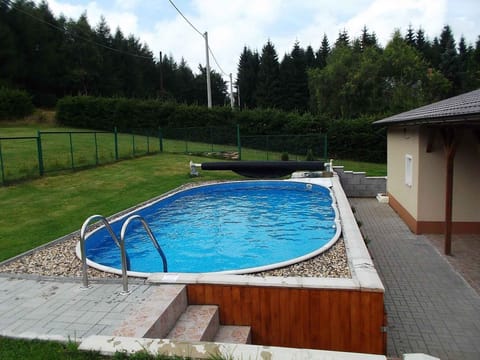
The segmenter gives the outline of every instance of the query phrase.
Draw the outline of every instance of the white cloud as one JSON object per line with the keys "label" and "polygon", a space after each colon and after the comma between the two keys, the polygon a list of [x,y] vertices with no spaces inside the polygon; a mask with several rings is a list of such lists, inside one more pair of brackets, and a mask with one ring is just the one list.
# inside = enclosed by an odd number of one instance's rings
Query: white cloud
{"label": "white cloud", "polygon": [[369,31],[374,31],[377,35],[379,41],[384,45],[390,40],[394,30],[399,28],[404,34],[410,23],[415,30],[420,26],[428,33],[439,33],[446,19],[447,5],[446,0],[415,0],[391,1],[376,0],[366,9],[347,21],[344,25],[350,34],[359,35],[364,25],[368,27]]}

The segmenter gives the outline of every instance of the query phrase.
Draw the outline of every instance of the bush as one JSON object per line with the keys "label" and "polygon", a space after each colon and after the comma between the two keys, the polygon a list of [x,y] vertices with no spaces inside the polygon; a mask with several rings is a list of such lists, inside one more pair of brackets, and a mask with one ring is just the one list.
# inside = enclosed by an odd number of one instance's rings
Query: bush
{"label": "bush", "polygon": [[18,119],[33,114],[34,108],[31,97],[27,92],[19,90],[5,88],[1,87],[0,90],[0,120],[13,119]]}

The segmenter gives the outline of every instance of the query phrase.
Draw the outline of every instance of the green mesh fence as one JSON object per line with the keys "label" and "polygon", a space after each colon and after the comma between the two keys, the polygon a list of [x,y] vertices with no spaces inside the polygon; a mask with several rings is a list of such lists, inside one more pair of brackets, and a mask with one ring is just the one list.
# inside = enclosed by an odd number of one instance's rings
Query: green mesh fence
{"label": "green mesh fence", "polygon": [[231,156],[237,156],[238,149],[237,129],[234,127],[193,127],[191,128],[170,128],[162,129],[162,133],[163,151],[167,152],[176,153],[202,154],[209,156],[222,156],[222,154],[235,154]]}
{"label": "green mesh fence", "polygon": [[327,158],[327,137],[323,134],[301,135],[290,134],[292,135],[265,135],[243,136],[241,138],[242,160],[280,160],[286,157],[290,160],[305,160],[308,155],[317,160],[323,160]]}
{"label": "green mesh fence", "polygon": [[38,137],[11,137],[9,138],[0,138],[0,179],[2,184],[13,181],[28,179],[40,176],[39,168],[38,147]]}
{"label": "green mesh fence", "polygon": [[4,183],[41,176],[45,173],[66,170],[72,170],[114,162],[118,160],[162,152],[195,154],[225,159],[244,160],[305,160],[308,153],[311,158],[318,160],[327,159],[327,139],[325,134],[297,135],[254,135],[242,136],[238,127],[211,127],[169,128],[158,130],[136,130],[125,133],[94,131],[72,131],[62,132],[39,131],[37,137],[0,138],[0,180]]}

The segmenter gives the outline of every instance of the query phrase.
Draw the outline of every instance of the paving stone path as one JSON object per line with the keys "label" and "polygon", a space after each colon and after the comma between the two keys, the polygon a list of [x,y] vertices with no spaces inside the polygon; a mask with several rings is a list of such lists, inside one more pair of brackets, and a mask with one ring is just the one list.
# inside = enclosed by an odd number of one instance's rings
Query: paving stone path
{"label": "paving stone path", "polygon": [[480,296],[452,267],[431,244],[424,236],[412,234],[408,228],[388,204],[383,204],[373,199],[351,198],[350,202],[355,209],[355,215],[362,224],[361,231],[369,240],[368,246],[376,268],[385,286],[385,304],[388,317],[387,347],[389,356],[399,356],[404,353],[426,353],[444,360],[449,359],[476,360],[480,359]]}

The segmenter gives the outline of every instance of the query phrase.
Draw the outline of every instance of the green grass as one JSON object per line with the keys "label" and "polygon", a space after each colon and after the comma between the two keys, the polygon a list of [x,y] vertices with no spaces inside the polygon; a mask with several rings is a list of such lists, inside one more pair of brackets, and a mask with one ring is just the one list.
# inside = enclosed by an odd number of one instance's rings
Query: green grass
{"label": "green grass", "polygon": [[387,164],[371,163],[364,162],[345,160],[341,160],[333,159],[333,166],[344,166],[345,171],[366,172],[366,176],[387,176]]}
{"label": "green grass", "polygon": [[19,359],[38,360],[60,360],[69,359],[73,360],[102,359],[109,359],[108,357],[100,355],[98,352],[84,352],[77,349],[78,347],[74,342],[66,344],[52,341],[31,340],[13,339],[0,337],[0,359],[5,360],[15,360]]}
{"label": "green grass", "polygon": [[[20,359],[37,360],[104,360],[108,359],[117,360],[172,360],[191,359],[183,357],[160,355],[151,355],[145,351],[141,351],[136,353],[127,355],[126,353],[120,352],[115,353],[112,357],[102,355],[98,352],[94,351],[82,351],[78,350],[78,345],[74,342],[63,343],[54,341],[15,339],[0,337],[0,359],[5,360],[16,360]],[[212,359],[225,359],[222,357],[212,357]]]}

